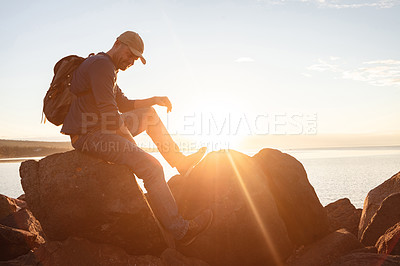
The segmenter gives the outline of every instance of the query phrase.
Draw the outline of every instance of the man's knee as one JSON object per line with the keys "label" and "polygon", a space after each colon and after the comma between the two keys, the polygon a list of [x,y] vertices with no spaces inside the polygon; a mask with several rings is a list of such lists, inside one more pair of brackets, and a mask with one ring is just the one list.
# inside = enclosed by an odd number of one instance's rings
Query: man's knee
{"label": "man's knee", "polygon": [[149,106],[151,107],[146,107],[144,113],[145,116],[151,116],[149,117],[157,116],[158,118],[158,115],[155,109],[153,108],[155,107]]}
{"label": "man's knee", "polygon": [[157,113],[153,107],[147,107],[146,109],[145,107],[145,112],[143,112],[142,120],[146,121],[147,126],[152,126],[157,124],[158,122],[159,124],[160,119]]}
{"label": "man's knee", "polygon": [[153,121],[158,121],[159,119],[159,117],[156,111],[153,107],[143,107],[145,108],[136,109],[130,112],[129,112],[123,114],[125,121],[130,120],[134,122],[135,123],[143,123],[145,120],[146,122]]}
{"label": "man's knee", "polygon": [[152,114],[157,112],[155,111],[154,107],[151,106],[146,108],[148,113],[151,113]]}
{"label": "man's knee", "polygon": [[156,182],[160,180],[164,180],[164,171],[162,166],[158,160],[151,156],[150,155],[146,161],[146,162],[142,173],[138,173],[138,177],[142,179],[145,183],[150,184],[148,183]]}
{"label": "man's knee", "polygon": [[157,164],[153,165],[152,168],[154,174],[152,175],[156,178],[164,179],[165,178],[164,176],[164,172],[163,168],[159,162],[157,160]]}
{"label": "man's knee", "polygon": [[150,115],[157,114],[155,110],[152,106],[148,107],[145,107],[133,110],[129,112],[123,113],[126,115],[135,115],[139,117],[142,116],[146,116]]}

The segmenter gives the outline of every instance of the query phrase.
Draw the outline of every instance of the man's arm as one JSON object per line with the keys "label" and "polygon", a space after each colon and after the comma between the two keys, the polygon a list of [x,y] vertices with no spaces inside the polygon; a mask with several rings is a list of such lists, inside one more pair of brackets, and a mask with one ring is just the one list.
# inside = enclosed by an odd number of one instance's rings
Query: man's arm
{"label": "man's arm", "polygon": [[158,105],[167,107],[167,112],[170,112],[172,109],[172,105],[168,97],[162,97],[154,96],[156,97],[146,98],[148,99],[135,100],[134,103],[134,109],[143,108],[149,107],[154,105]]}
{"label": "man's arm", "polygon": [[118,106],[113,94],[114,82],[115,75],[113,66],[108,62],[104,60],[98,60],[93,63],[88,70],[88,77],[90,80],[90,84],[92,91],[98,110],[100,116],[99,119],[101,123],[101,128],[107,130],[116,131],[123,125],[123,121],[118,111]]}
{"label": "man's arm", "polygon": [[168,97],[162,96],[163,97],[157,96],[145,99],[135,100],[129,100],[124,94],[118,86],[117,84],[117,89],[116,100],[118,107],[119,111],[123,113],[126,112],[136,109],[150,107],[154,105],[158,105],[167,107],[167,112],[170,112],[172,109],[172,105]]}
{"label": "man's arm", "polygon": [[131,100],[126,97],[117,84],[116,85],[116,101],[118,108],[118,110],[122,113],[130,111],[136,108],[134,106],[135,100]]}

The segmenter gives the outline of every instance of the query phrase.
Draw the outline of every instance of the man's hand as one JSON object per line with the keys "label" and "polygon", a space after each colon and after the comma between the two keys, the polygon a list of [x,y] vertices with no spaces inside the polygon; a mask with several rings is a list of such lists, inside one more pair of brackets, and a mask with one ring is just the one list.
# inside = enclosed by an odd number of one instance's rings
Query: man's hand
{"label": "man's hand", "polygon": [[169,97],[163,96],[155,96],[157,97],[153,97],[154,101],[154,104],[161,106],[163,106],[167,107],[167,112],[170,112],[172,109],[172,105],[169,99],[167,98]]}
{"label": "man's hand", "polygon": [[145,108],[150,107],[154,105],[158,105],[167,107],[167,112],[170,112],[172,109],[172,105],[168,97],[162,96],[155,96],[150,98],[138,100],[134,100],[134,109]]}

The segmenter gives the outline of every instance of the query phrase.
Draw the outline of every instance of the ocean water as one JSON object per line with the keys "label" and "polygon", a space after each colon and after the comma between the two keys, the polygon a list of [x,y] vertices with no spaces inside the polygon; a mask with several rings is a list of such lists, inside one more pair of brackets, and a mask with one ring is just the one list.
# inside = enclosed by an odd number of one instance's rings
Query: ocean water
{"label": "ocean water", "polygon": [[349,198],[353,205],[358,208],[362,208],[366,197],[369,191],[382,183],[400,171],[400,147],[395,147],[363,148],[353,149],[308,150],[287,152],[299,160],[305,167],[310,182],[314,188],[323,206],[342,198]]}
{"label": "ocean water", "polygon": [[[400,171],[400,146],[392,147],[372,147],[350,148],[317,149],[295,150],[285,150],[283,151],[293,156],[303,164],[307,172],[310,183],[314,188],[323,206],[341,198],[348,197],[357,208],[362,208],[365,197],[369,191],[389,178]],[[24,193],[20,183],[19,170],[21,160],[0,160],[0,193],[12,197],[17,197]],[[152,153],[152,155],[159,159],[164,168],[166,179],[168,179],[178,172],[169,166],[159,153]],[[143,183],[138,179],[140,187],[143,187]],[[256,152],[247,152],[248,155],[252,155]]]}

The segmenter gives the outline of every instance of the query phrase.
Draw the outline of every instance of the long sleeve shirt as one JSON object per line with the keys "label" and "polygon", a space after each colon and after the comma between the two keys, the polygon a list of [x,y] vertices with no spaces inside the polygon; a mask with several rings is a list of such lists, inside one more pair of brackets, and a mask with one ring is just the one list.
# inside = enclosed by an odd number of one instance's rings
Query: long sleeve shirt
{"label": "long sleeve shirt", "polygon": [[126,97],[118,86],[116,82],[118,70],[115,67],[110,56],[103,52],[86,59],[76,70],[73,75],[70,88],[71,92],[77,96],[72,102],[68,113],[62,126],[61,133],[69,135],[78,135],[97,130],[107,130],[114,131],[122,125],[123,121],[119,112],[126,112],[134,109],[134,100],[130,100]]}

